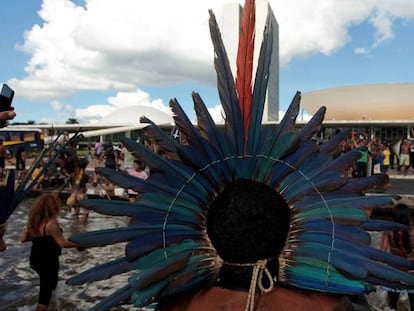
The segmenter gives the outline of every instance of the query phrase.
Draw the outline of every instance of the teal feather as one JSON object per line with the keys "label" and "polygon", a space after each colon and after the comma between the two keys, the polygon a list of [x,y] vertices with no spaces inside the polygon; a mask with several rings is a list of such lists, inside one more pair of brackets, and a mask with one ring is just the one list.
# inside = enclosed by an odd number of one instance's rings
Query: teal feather
{"label": "teal feather", "polygon": [[307,222],[302,224],[297,228],[292,228],[291,231],[295,236],[299,236],[305,232],[311,232],[323,234],[328,236],[334,233],[336,237],[343,240],[347,240],[354,243],[364,245],[369,245],[371,238],[370,234],[364,230],[356,226],[342,225],[337,223],[333,223],[325,219],[321,220],[317,218],[316,220]]}
{"label": "teal feather", "polygon": [[[367,276],[367,270],[362,266],[360,261],[361,257],[346,250],[336,248],[330,249],[328,245],[326,250],[320,247],[322,246],[315,243],[307,243],[305,242],[300,244],[298,248],[295,251],[295,255],[303,257],[316,258],[329,263],[339,272],[343,273],[352,279],[361,280],[365,279]],[[332,243],[336,246],[337,239]],[[325,271],[326,275],[331,272]],[[311,244],[315,244],[311,246]]]}
{"label": "teal feather", "polygon": [[260,141],[261,125],[268,83],[271,58],[273,46],[273,27],[271,15],[271,11],[269,9],[264,28],[263,39],[260,50],[260,51],[253,90],[252,99],[253,104],[251,110],[251,115],[248,129],[248,133],[246,149],[246,154],[256,154],[260,147]]}
{"label": "teal feather", "polygon": [[287,176],[283,180],[280,185],[278,190],[281,191],[293,183],[305,177],[309,179],[308,174],[316,169],[326,165],[333,160],[328,154],[316,153],[312,154],[302,162],[300,164],[297,168],[296,171]]}
{"label": "teal feather", "polygon": [[199,174],[201,174],[211,183],[210,186],[216,188],[214,189],[219,189],[222,183],[223,179],[223,175],[222,168],[226,169],[227,164],[217,159],[211,160],[205,157],[200,153],[198,149],[192,146],[187,145],[182,147],[178,148],[178,154],[184,164],[194,168],[195,170],[199,169]]}
{"label": "teal feather", "polygon": [[132,288],[128,285],[125,286],[119,289],[107,297],[103,298],[100,302],[88,310],[91,311],[107,311],[123,302],[131,297],[132,293]]}
{"label": "teal feather", "polygon": [[143,193],[138,199],[139,206],[146,206],[150,208],[158,209],[163,210],[169,210],[172,206],[177,208],[177,212],[181,212],[186,213],[187,210],[197,214],[201,217],[201,213],[203,206],[197,203],[190,201],[177,197],[166,194],[150,193]]}
{"label": "teal feather", "polygon": [[299,135],[302,143],[303,142],[312,139],[314,135],[316,135],[320,130],[326,111],[326,107],[322,105],[312,117],[302,128],[299,132]]}
{"label": "teal feather", "polygon": [[191,257],[188,265],[184,269],[173,275],[171,284],[168,286],[163,294],[165,296],[176,294],[194,289],[200,287],[204,285],[211,285],[217,275],[216,276],[216,272],[217,266],[214,260],[210,258],[203,255],[204,256],[195,256]]}
{"label": "teal feather", "polygon": [[367,231],[377,231],[394,230],[405,229],[406,227],[407,226],[391,221],[382,220],[374,219],[369,219],[369,220],[361,225],[361,228]]}
{"label": "teal feather", "polygon": [[151,268],[153,265],[163,261],[168,258],[177,254],[186,253],[190,251],[194,251],[203,246],[199,242],[195,242],[191,240],[187,240],[177,244],[171,244],[164,248],[155,250],[147,255],[143,256],[137,260],[134,267],[140,270]]}
{"label": "teal feather", "polygon": [[225,130],[233,147],[235,152],[233,155],[243,155],[244,151],[244,126],[238,99],[235,87],[234,79],[232,73],[227,54],[224,46],[219,28],[215,17],[211,9],[209,12],[210,16],[209,23],[211,37],[215,52],[214,63],[217,75],[217,86],[220,99],[225,115]]}
{"label": "teal feather", "polygon": [[319,147],[312,141],[308,141],[301,144],[299,144],[298,148],[293,152],[285,157],[281,161],[283,162],[276,163],[271,170],[271,178],[269,184],[273,189],[279,186],[281,181],[290,173],[294,171],[298,166],[303,161],[313,154],[319,151]]}
{"label": "teal feather", "polygon": [[153,152],[148,148],[142,144],[135,141],[129,138],[124,137],[121,141],[131,152],[136,158],[140,159],[152,169],[155,171],[169,172],[167,173],[175,178],[173,179],[181,180],[184,184],[189,182],[195,186],[201,194],[206,195],[206,191],[202,185],[198,182],[197,178],[192,178],[194,173],[187,167],[175,165],[179,162],[171,160],[165,158]]}
{"label": "teal feather", "polygon": [[[134,240],[144,235],[152,232],[154,234],[159,233],[165,230],[164,225],[158,224],[159,225],[154,225],[135,227],[127,227],[108,229],[101,230],[97,231],[85,232],[73,235],[68,240],[86,247],[101,246]],[[199,235],[198,230],[182,225],[168,225],[168,229],[172,232],[175,230],[182,230],[184,235],[186,233],[189,235]]]}
{"label": "teal feather", "polygon": [[[197,168],[203,168],[213,162],[218,162],[219,159],[217,151],[212,149],[210,145],[201,135],[199,130],[195,128],[179,104],[176,99],[170,101],[170,106],[175,115],[173,117],[176,125],[185,136],[189,144],[189,146],[178,148],[178,151],[182,151],[186,150],[187,152],[191,151],[190,156],[186,156],[187,160],[194,163],[197,163]],[[222,172],[221,171],[221,166],[219,165],[207,171],[209,172],[208,176],[212,177],[210,180],[216,185],[217,189],[220,184]]]}
{"label": "teal feather", "polygon": [[[193,92],[192,95],[195,109],[197,117],[198,125],[201,133],[208,141],[219,154],[222,159],[226,158],[234,154],[233,150],[231,149],[231,145],[227,137],[215,124],[207,108],[198,93]],[[231,174],[228,167],[227,163],[223,162],[221,165],[221,172],[223,173],[223,177],[227,182],[231,182]]]}
{"label": "teal feather", "polygon": [[212,282],[212,273],[211,269],[207,268],[205,269],[199,269],[192,271],[179,272],[179,275],[174,276],[174,281],[166,288],[164,293],[160,296],[162,297],[179,294],[184,292],[191,291],[204,286],[211,286]]}
{"label": "teal feather", "polygon": [[342,150],[340,150],[340,145],[342,141],[342,140],[346,139],[350,132],[350,131],[351,130],[347,129],[346,130],[342,130],[338,133],[336,134],[330,139],[326,142],[322,143],[320,146],[320,151],[323,153],[327,153],[334,157],[338,156],[341,151],[342,153]]}
{"label": "teal feather", "polygon": [[385,280],[388,282],[394,282],[397,284],[402,284],[410,286],[412,289],[414,286],[414,276],[413,276],[398,268],[395,268],[389,265],[384,264],[380,263],[374,264],[367,264],[365,267],[368,271],[369,274],[381,280]]}
{"label": "teal feather", "polygon": [[128,243],[125,249],[125,255],[129,261],[134,261],[138,259],[142,256],[151,252],[159,248],[164,248],[173,243],[181,243],[182,241],[186,241],[190,239],[199,240],[201,233],[194,231],[190,231],[186,229],[176,229],[168,230],[169,226],[168,224],[165,232],[160,231],[156,233],[148,232]]}
{"label": "teal feather", "polygon": [[367,250],[367,257],[368,257],[373,260],[378,261],[389,264],[390,265],[394,267],[406,268],[410,268],[412,267],[412,263],[411,263],[404,258],[381,250],[373,247],[369,247]]}
{"label": "teal feather", "polygon": [[140,118],[140,123],[150,124],[143,129],[143,130],[148,137],[155,141],[168,156],[170,159],[171,157],[175,158],[176,150],[180,145],[179,143],[158,126],[151,120],[144,116]]}
{"label": "teal feather", "polygon": [[70,278],[66,282],[66,284],[71,285],[80,285],[86,283],[102,280],[110,278],[114,275],[123,273],[129,271],[132,264],[131,262],[127,261],[125,257],[122,257],[91,268],[80,273]]}
{"label": "teal feather", "polygon": [[[180,191],[180,197],[187,200],[197,203],[204,202],[207,195],[204,186],[200,189],[193,184],[183,181],[181,183],[173,176],[157,173],[152,173],[150,177],[145,180],[135,177],[123,172],[116,171],[112,169],[103,167],[97,167],[95,170],[98,174],[104,176],[115,184],[125,188],[131,189],[140,193],[153,192],[172,196],[176,196]],[[168,185],[160,181],[170,179],[173,185]],[[191,194],[195,189],[199,190],[193,195]],[[182,188],[184,184],[187,187]]]}
{"label": "teal feather", "polygon": [[[317,290],[325,292],[337,293],[354,294],[366,292],[367,284],[360,280],[349,279],[326,262],[315,258],[297,256],[295,259],[295,263],[287,267],[285,272],[290,284],[297,287],[312,290]],[[330,274],[326,274],[328,270]]]}
{"label": "teal feather", "polygon": [[325,171],[331,170],[336,171],[342,171],[346,170],[352,165],[360,158],[360,150],[359,148],[355,148],[350,151],[346,152],[343,156],[337,157],[332,161],[328,162],[326,166],[322,167],[318,167],[316,171],[312,175],[320,174],[320,172]]}
{"label": "teal feather", "polygon": [[299,136],[295,133],[288,133],[281,137],[278,144],[274,144],[273,147],[267,155],[269,155],[265,158],[259,158],[257,162],[257,169],[256,176],[255,180],[259,181],[263,181],[268,178],[271,171],[271,167],[278,163],[275,161],[282,158],[296,148],[298,141],[299,143]]}
{"label": "teal feather", "polygon": [[269,154],[271,149],[272,149],[274,144],[278,143],[279,139],[285,135],[290,132],[295,132],[296,119],[299,112],[301,93],[297,91],[284,116],[278,126],[276,127],[267,134],[262,144],[262,147],[259,154]]}
{"label": "teal feather", "polygon": [[377,174],[364,178],[354,178],[350,180],[349,181],[343,188],[343,190],[355,193],[359,193],[375,186],[383,186],[390,182],[389,176],[384,174]]}
{"label": "teal feather", "polygon": [[171,255],[167,258],[162,261],[155,262],[152,266],[139,271],[129,278],[129,282],[132,288],[139,291],[143,290],[176,272],[183,269],[187,264],[192,251],[187,249],[187,250]]}
{"label": "teal feather", "polygon": [[[333,160],[331,157],[326,154],[322,154],[316,158],[316,163],[309,164],[305,171],[302,167],[299,167],[298,172],[295,177],[297,182],[293,182],[290,178],[289,181],[289,188],[298,187],[297,183],[304,183],[303,178],[297,178],[301,173],[306,175],[306,179],[310,179],[314,180],[317,175],[319,179],[326,179],[327,176],[334,177],[335,172],[339,172],[344,175],[345,174],[345,170],[349,168],[356,160],[360,158],[360,154],[359,149],[355,148],[344,155]],[[341,186],[345,184],[342,182]],[[336,189],[334,186],[332,190]],[[287,181],[284,182],[286,185]]]}
{"label": "teal feather", "polygon": [[162,291],[167,287],[170,282],[170,281],[169,277],[166,277],[158,282],[142,290],[138,291],[133,291],[131,297],[132,304],[136,307],[142,307],[147,305],[155,301],[159,296]]}
{"label": "teal feather", "polygon": [[[299,246],[294,250],[295,254],[302,256],[315,257],[329,262],[338,269],[344,272],[354,278],[361,279],[365,279],[368,273],[376,277],[385,280],[403,281],[408,284],[414,285],[414,277],[408,275],[399,269],[389,266],[375,260],[381,259],[390,264],[394,264],[400,267],[409,267],[409,262],[396,258],[393,256],[380,255],[381,251],[376,251],[368,246],[362,246],[343,240],[336,238],[333,241],[330,237],[320,233],[305,233],[300,236],[302,241]],[[374,260],[371,260],[371,255]]]}
{"label": "teal feather", "polygon": [[292,221],[299,221],[306,219],[319,218],[325,218],[330,219],[331,217],[333,221],[338,221],[345,222],[352,225],[352,224],[357,225],[362,223],[366,221],[368,216],[360,209],[350,208],[335,208],[331,209],[325,208],[314,209],[309,211],[303,212],[297,214],[292,217]]}
{"label": "teal feather", "polygon": [[330,171],[315,177],[309,180],[303,178],[291,184],[280,193],[290,202],[293,202],[300,199],[308,194],[321,193],[331,191],[336,189],[340,187],[345,184],[347,180],[343,173],[341,174],[334,172]]}
{"label": "teal feather", "polygon": [[348,196],[343,198],[333,198],[322,200],[317,200],[313,203],[308,201],[305,199],[302,201],[296,203],[294,208],[300,211],[310,210],[316,208],[327,206],[331,208],[343,207],[362,208],[360,209],[371,208],[381,206],[390,206],[393,204],[393,200],[397,197],[394,195],[379,195],[377,196],[358,196],[352,197]]}
{"label": "teal feather", "polygon": [[391,281],[378,278],[377,278],[373,276],[368,276],[366,280],[372,284],[377,284],[375,285],[381,286],[388,291],[396,292],[408,290],[411,292],[413,290],[413,286],[409,284],[404,284],[397,280],[398,281]]}
{"label": "teal feather", "polygon": [[132,202],[124,201],[116,202],[112,200],[103,201],[99,199],[92,199],[90,200],[85,200],[80,203],[82,207],[105,215],[118,216],[128,216],[143,222],[147,221],[144,216],[153,214],[160,215],[164,215],[164,218],[171,217],[178,218],[182,221],[190,222],[195,224],[199,222],[200,216],[197,214],[180,206],[172,205],[172,203],[165,205],[159,204],[155,207],[142,204],[139,200],[136,202]]}

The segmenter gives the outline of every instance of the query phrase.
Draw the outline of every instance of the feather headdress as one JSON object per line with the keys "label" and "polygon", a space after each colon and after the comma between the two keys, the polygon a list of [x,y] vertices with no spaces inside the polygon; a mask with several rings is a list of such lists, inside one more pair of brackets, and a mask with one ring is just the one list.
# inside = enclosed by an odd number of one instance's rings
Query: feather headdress
{"label": "feather headdress", "polygon": [[206,220],[210,205],[226,185],[238,179],[247,179],[265,184],[282,196],[290,209],[290,229],[284,246],[278,257],[279,264],[278,281],[282,284],[324,292],[351,294],[367,292],[375,283],[400,290],[414,286],[414,278],[400,270],[400,266],[409,266],[407,262],[370,246],[370,237],[366,230],[382,230],[393,227],[392,223],[370,219],[363,209],[393,204],[394,195],[362,196],[362,192],[382,179],[369,178],[354,180],[348,178],[344,171],[361,155],[358,149],[340,157],[334,157],[335,149],[343,134],[332,138],[331,142],[320,146],[311,139],[319,130],[326,110],[323,106],[302,130],[296,131],[295,122],[299,109],[301,93],[297,92],[279,127],[262,129],[262,117],[265,101],[272,44],[272,19],[268,17],[265,26],[255,79],[252,88],[252,68],[255,16],[255,1],[247,0],[243,12],[237,61],[237,78],[233,77],[215,17],[211,11],[209,25],[215,52],[214,63],[217,74],[218,90],[225,115],[225,129],[216,126],[200,96],[192,93],[199,127],[192,124],[176,99],[170,101],[176,125],[187,140],[187,145],[177,144],[148,120],[150,134],[170,155],[167,159],[153,152],[142,144],[126,138],[122,141],[136,158],[144,162],[153,171],[148,179],[140,180],[110,169],[99,168],[98,172],[116,184],[142,193],[136,203],[99,200],[83,201],[83,207],[108,215],[128,216],[132,219],[127,227],[81,233],[69,239],[90,248],[127,241],[124,257],[83,272],[67,280],[68,284],[80,284],[109,278],[113,275],[130,271],[125,285],[96,305],[92,310],[106,310],[128,299],[135,306],[146,306],[166,296],[209,285],[217,279],[222,263],[206,232]]}

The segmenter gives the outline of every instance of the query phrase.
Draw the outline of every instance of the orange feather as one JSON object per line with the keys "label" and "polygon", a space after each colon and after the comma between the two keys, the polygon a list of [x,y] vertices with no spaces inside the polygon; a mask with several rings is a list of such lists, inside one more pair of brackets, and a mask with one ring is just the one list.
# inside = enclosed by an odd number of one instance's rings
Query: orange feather
{"label": "orange feather", "polygon": [[239,40],[237,59],[237,66],[236,87],[239,99],[240,108],[242,113],[244,126],[245,143],[246,145],[250,118],[252,101],[252,82],[253,60],[254,49],[255,31],[255,0],[246,0],[245,3],[242,18]]}

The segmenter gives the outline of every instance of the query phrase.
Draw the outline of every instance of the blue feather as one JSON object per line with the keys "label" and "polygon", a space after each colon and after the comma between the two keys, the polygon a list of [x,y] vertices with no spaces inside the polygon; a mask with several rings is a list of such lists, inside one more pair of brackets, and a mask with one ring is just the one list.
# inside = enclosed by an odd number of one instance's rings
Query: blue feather
{"label": "blue feather", "polygon": [[135,141],[126,137],[121,140],[124,144],[131,152],[136,158],[140,159],[152,169],[166,173],[167,172],[176,179],[181,180],[183,183],[190,182],[202,193],[206,195],[204,187],[200,185],[200,184],[196,178],[193,178],[194,171],[192,171],[187,167],[177,165],[179,162],[172,160],[167,159],[153,152],[148,148],[142,144]]}
{"label": "blue feather", "polygon": [[256,168],[257,172],[254,174],[258,177],[254,178],[258,181],[263,181],[268,177],[271,172],[270,168],[276,164],[278,160],[282,158],[296,148],[299,141],[299,136],[295,133],[288,133],[281,137],[278,144],[274,144],[269,152],[267,157],[261,157],[257,162]]}
{"label": "blue feather", "polygon": [[125,257],[122,257],[91,268],[80,273],[70,278],[66,282],[66,284],[71,285],[78,285],[91,282],[102,280],[110,278],[114,275],[123,273],[129,271],[132,264],[131,262],[127,261]]}
{"label": "blue feather", "polygon": [[286,276],[289,280],[289,283],[300,288],[335,293],[356,294],[365,292],[368,285],[363,281],[350,279],[340,273],[333,267],[324,261],[316,258],[298,256],[294,259],[297,262],[286,268]]}
{"label": "blue feather", "polygon": [[170,279],[171,278],[167,277],[150,286],[142,290],[138,291],[133,291],[132,295],[131,296],[131,300],[134,306],[137,307],[142,307],[147,305],[155,301],[159,296],[162,291],[167,287],[170,282]]}
{"label": "blue feather", "polygon": [[141,270],[153,267],[153,265],[163,261],[171,256],[182,253],[192,252],[198,249],[202,248],[203,245],[197,242],[190,240],[185,240],[178,244],[173,243],[164,248],[157,249],[152,252],[148,254],[143,256],[136,261],[134,268]]}
{"label": "blue feather", "polygon": [[325,115],[326,109],[327,108],[323,106],[318,109],[318,110],[312,117],[302,128],[299,132],[300,141],[302,142],[306,141],[310,139],[316,134],[320,131],[321,125]]}
{"label": "blue feather", "polygon": [[[284,178],[279,187],[279,191],[283,191],[287,186],[303,178],[316,169],[326,165],[333,160],[329,155],[320,153],[316,153],[312,154],[302,162],[300,164],[296,171],[292,173],[285,178]],[[311,177],[306,177],[309,178]]]}
{"label": "blue feather", "polygon": [[364,230],[356,226],[342,225],[337,223],[333,223],[325,219],[314,219],[300,225],[298,228],[292,228],[291,230],[292,234],[298,235],[304,232],[318,232],[322,233],[326,235],[330,235],[334,234],[336,238],[337,237],[343,240],[347,240],[355,243],[365,245],[369,245],[371,238],[370,234]]}
{"label": "blue feather", "polygon": [[320,145],[320,151],[323,153],[328,153],[332,156],[336,157],[342,151],[339,149],[341,141],[344,140],[349,135],[350,131],[348,128],[347,130],[343,130],[336,134],[329,140],[325,142]]}
{"label": "blue feather", "polygon": [[395,222],[384,220],[373,219],[369,219],[369,220],[361,225],[361,228],[367,231],[378,231],[393,230],[404,229],[407,227],[406,226]]}
{"label": "blue feather", "polygon": [[[262,143],[262,147],[259,154],[269,154],[270,150],[274,144],[278,142],[280,138],[290,132],[295,132],[296,120],[299,112],[301,93],[297,91],[294,97],[286,112],[278,126],[271,130],[266,136],[267,140]],[[270,142],[272,143],[267,145],[265,142]]]}
{"label": "blue feather", "polygon": [[123,302],[124,301],[130,298],[132,294],[132,290],[130,286],[126,285],[113,293],[109,296],[104,298],[97,304],[88,310],[91,311],[107,311]]}
{"label": "blue feather", "polygon": [[250,119],[246,149],[246,154],[256,154],[260,147],[260,141],[261,125],[268,83],[271,58],[273,46],[273,28],[271,10],[269,10],[266,20],[263,35],[263,39],[260,51],[253,90],[252,100],[251,115]]}
{"label": "blue feather", "polygon": [[150,233],[161,238],[164,236],[163,232],[168,226],[169,231],[164,233],[167,237],[174,235],[172,234],[178,232],[183,236],[187,236],[191,237],[200,235],[197,229],[182,225],[168,225],[165,228],[163,224],[157,224],[159,225],[154,225],[135,227],[129,227],[106,229],[97,231],[85,232],[73,235],[68,239],[71,241],[86,247],[101,246],[134,240],[144,236]]}
{"label": "blue feather", "polygon": [[238,99],[235,87],[234,79],[232,73],[227,54],[222,40],[220,31],[215,17],[211,9],[209,12],[210,16],[209,23],[211,37],[215,52],[214,63],[217,75],[217,83],[220,100],[225,113],[225,130],[230,142],[235,151],[234,155],[243,155],[244,151],[244,126]]}
{"label": "blue feather", "polygon": [[203,256],[192,256],[188,264],[184,269],[173,275],[171,283],[162,294],[162,296],[166,296],[176,294],[197,288],[203,285],[211,285],[217,275],[216,271],[217,267],[215,263],[214,259]]}
{"label": "blue feather", "polygon": [[351,224],[358,225],[366,221],[368,216],[360,209],[350,208],[335,208],[331,209],[325,208],[314,209],[309,211],[303,212],[293,215],[292,221],[303,221],[304,219],[319,218],[324,218],[339,222],[339,221],[344,222]]}
{"label": "blue feather", "polygon": [[200,238],[200,233],[187,230],[172,230],[168,231],[164,236],[162,232],[157,233],[157,234],[150,232],[128,243],[125,249],[126,258],[130,261],[134,261],[143,255],[151,252],[158,248],[165,247],[172,243],[178,243],[188,239],[196,239],[196,240]]}
{"label": "blue feather", "polygon": [[308,194],[321,193],[331,191],[336,189],[340,187],[345,184],[347,180],[343,173],[341,174],[336,172],[329,171],[318,176],[314,176],[313,178],[308,180],[304,178],[300,179],[287,187],[280,193],[290,202],[292,202],[302,198]]}
{"label": "blue feather", "polygon": [[161,148],[164,151],[168,154],[169,158],[176,153],[176,150],[180,145],[176,140],[171,137],[171,135],[167,135],[166,132],[149,119],[144,116],[140,118],[140,123],[150,124],[143,129],[147,136],[153,139]]}
{"label": "blue feather", "polygon": [[375,186],[382,186],[390,182],[389,177],[388,175],[382,174],[378,174],[363,178],[354,178],[348,181],[347,185],[343,186],[343,190],[355,193],[359,193]]}
{"label": "blue feather", "polygon": [[331,198],[323,200],[319,197],[315,202],[311,202],[306,199],[295,204],[295,209],[302,211],[306,210],[310,210],[315,208],[319,208],[325,206],[329,206],[330,208],[339,207],[348,207],[359,208],[363,209],[366,208],[370,208],[378,206],[384,206],[389,205],[394,203],[391,201],[395,199],[395,195],[377,195],[373,196],[349,196],[342,198]]}
{"label": "blue feather", "polygon": [[186,251],[179,253],[171,255],[167,258],[162,261],[157,262],[152,265],[152,267],[148,267],[140,271],[129,278],[129,282],[131,286],[134,290],[143,290],[148,287],[154,284],[176,272],[183,269],[186,265],[193,250],[186,250]]}
{"label": "blue feather", "polygon": [[[211,145],[214,150],[219,153],[221,159],[226,158],[234,154],[233,150],[231,149],[231,145],[227,137],[221,130],[217,128],[207,108],[198,93],[193,92],[192,95],[198,123],[198,126],[202,135],[206,138]],[[223,173],[223,177],[227,182],[231,182],[231,174],[228,166],[226,162],[222,162],[221,172]]]}
{"label": "blue feather", "polygon": [[270,187],[275,188],[279,186],[279,184],[283,179],[288,174],[295,170],[298,165],[312,154],[319,151],[319,147],[312,141],[308,141],[299,145],[297,149],[292,153],[280,160],[283,162],[276,163],[271,170],[271,178],[269,184]]}

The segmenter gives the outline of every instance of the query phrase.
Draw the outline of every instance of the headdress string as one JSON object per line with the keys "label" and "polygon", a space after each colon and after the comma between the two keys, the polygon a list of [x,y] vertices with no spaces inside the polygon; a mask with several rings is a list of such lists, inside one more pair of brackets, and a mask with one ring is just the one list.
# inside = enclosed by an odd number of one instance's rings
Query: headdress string
{"label": "headdress string", "polygon": [[[254,309],[256,286],[260,289],[262,293],[269,293],[273,289],[274,285],[274,281],[272,276],[270,272],[267,267],[267,262],[274,258],[270,259],[263,259],[259,260],[255,263],[235,263],[223,262],[226,264],[231,266],[248,267],[253,267],[253,269],[251,281],[245,311],[253,311]],[[269,281],[269,285],[266,289],[263,285],[263,272],[265,273]]]}

